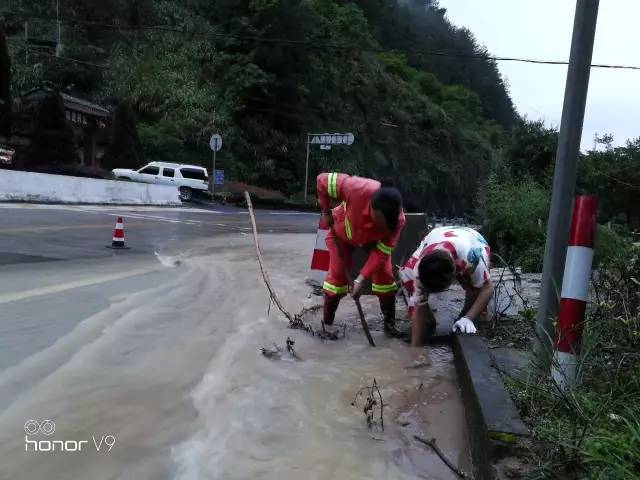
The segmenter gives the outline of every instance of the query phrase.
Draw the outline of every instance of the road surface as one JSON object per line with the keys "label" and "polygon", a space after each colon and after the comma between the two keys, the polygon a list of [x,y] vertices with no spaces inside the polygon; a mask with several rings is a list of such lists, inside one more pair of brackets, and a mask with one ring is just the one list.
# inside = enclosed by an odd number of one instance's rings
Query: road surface
{"label": "road surface", "polygon": [[[302,332],[286,329],[287,322],[271,307],[257,267],[246,212],[234,209],[181,209],[0,205],[2,244],[0,258],[0,479],[266,479],[333,478],[451,479],[456,478],[436,456],[411,440],[414,434],[437,438],[441,449],[465,470],[470,469],[463,411],[448,347],[426,350],[431,368],[406,370],[414,355],[403,343],[384,339],[373,298],[364,302],[378,347],[371,350],[360,331],[353,304],[345,300],[339,311],[339,321],[347,323],[347,338],[327,344]],[[263,251],[274,286],[292,312],[319,302],[304,283],[317,222],[316,215],[261,211],[258,215]],[[367,430],[361,404],[351,406],[355,393],[376,378],[385,400],[385,431]],[[283,345],[290,336],[302,361],[269,361],[258,352],[260,346]],[[127,251],[107,250],[116,216],[125,219]],[[318,327],[318,314],[307,319]],[[58,450],[44,451],[58,441]],[[24,432],[35,423],[36,433]]]}
{"label": "road surface", "polygon": [[[107,307],[114,295],[137,291],[149,285],[171,278],[172,274],[162,264],[163,259],[187,257],[204,251],[203,239],[228,236],[229,240],[218,248],[232,247],[235,238],[249,236],[250,229],[247,212],[236,208],[188,208],[72,206],[15,204],[0,204],[0,239],[0,370],[17,363],[69,332],[78,322]],[[259,229],[264,233],[315,232],[318,217],[313,214],[273,211],[257,211]],[[118,251],[106,248],[111,242],[115,221],[119,215],[124,218],[126,245],[131,249]]]}

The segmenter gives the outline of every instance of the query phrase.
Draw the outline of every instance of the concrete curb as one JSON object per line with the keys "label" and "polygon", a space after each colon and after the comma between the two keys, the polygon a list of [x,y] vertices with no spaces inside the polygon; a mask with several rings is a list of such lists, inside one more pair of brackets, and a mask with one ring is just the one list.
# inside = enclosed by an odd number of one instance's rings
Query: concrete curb
{"label": "concrete curb", "polygon": [[519,437],[529,436],[529,431],[522,421],[512,400],[505,388],[499,373],[493,366],[493,362],[484,339],[477,335],[465,335],[455,334],[452,342],[456,369],[464,403],[475,476],[476,480],[494,480],[497,476],[493,465],[516,445]]}

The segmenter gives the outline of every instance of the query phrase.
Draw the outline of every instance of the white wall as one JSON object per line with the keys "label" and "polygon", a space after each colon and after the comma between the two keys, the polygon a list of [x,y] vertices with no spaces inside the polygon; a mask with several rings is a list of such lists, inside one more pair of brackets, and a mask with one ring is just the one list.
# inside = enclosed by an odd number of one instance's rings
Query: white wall
{"label": "white wall", "polygon": [[0,169],[0,201],[20,201],[66,203],[103,204],[167,205],[181,205],[177,187],[120,181],[96,179],[8,170]]}

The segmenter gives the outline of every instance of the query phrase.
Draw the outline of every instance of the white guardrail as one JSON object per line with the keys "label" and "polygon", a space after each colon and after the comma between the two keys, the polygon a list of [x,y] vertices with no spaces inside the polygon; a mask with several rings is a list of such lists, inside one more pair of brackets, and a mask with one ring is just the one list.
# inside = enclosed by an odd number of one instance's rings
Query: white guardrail
{"label": "white guardrail", "polygon": [[57,203],[97,204],[156,205],[181,205],[178,188],[169,186],[77,177],[0,169],[0,201],[15,201]]}

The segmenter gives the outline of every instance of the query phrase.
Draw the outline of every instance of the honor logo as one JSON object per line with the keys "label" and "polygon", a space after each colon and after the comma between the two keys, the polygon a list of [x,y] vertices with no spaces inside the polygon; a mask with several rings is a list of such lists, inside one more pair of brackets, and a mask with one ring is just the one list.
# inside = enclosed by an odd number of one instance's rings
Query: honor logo
{"label": "honor logo", "polygon": [[[25,452],[81,452],[90,445],[90,440],[59,440],[51,438],[55,431],[55,423],[50,419],[39,421],[31,419],[24,423],[25,441]],[[110,452],[116,442],[114,435],[103,435],[99,437],[92,436],[92,442],[97,452],[105,451]]]}

